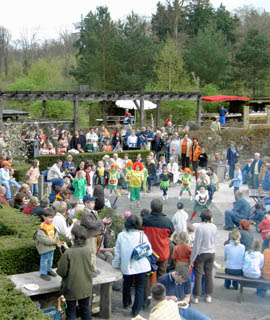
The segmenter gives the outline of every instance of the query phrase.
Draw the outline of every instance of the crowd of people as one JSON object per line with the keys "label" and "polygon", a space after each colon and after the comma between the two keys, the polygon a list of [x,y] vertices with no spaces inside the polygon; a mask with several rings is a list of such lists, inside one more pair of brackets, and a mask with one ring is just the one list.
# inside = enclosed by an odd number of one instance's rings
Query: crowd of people
{"label": "crowd of people", "polygon": [[[206,320],[211,318],[190,306],[198,304],[202,295],[207,303],[211,303],[213,294],[213,270],[215,263],[215,249],[217,228],[213,222],[212,212],[209,208],[215,192],[219,190],[219,180],[212,167],[208,165],[207,154],[197,138],[190,139],[187,132],[182,133],[181,139],[170,117],[166,120],[165,127],[154,132],[151,127],[134,130],[128,120],[123,129],[118,127],[111,133],[103,126],[97,130],[90,128],[86,134],[82,131],[75,132],[73,137],[68,131],[59,133],[56,129],[49,139],[41,132],[34,131],[29,137],[40,140],[41,154],[57,154],[68,153],[65,161],[59,160],[46,172],[46,178],[51,187],[49,197],[38,200],[39,193],[38,184],[40,173],[38,160],[33,160],[32,165],[26,174],[26,182],[18,183],[13,177],[12,158],[4,152],[0,161],[0,201],[40,220],[40,226],[34,236],[40,259],[40,277],[45,281],[49,281],[58,274],[62,279],[61,289],[67,301],[66,315],[68,320],[76,318],[77,301],[82,319],[91,319],[91,312],[89,302],[92,292],[92,281],[100,272],[96,267],[96,255],[123,273],[123,308],[131,308],[131,315],[136,319],[142,309],[148,309],[152,299],[156,304],[149,314],[149,320],[180,319],[191,319]],[[230,179],[230,186],[234,186],[235,202],[232,209],[225,211],[225,224],[224,229],[230,231],[224,250],[225,273],[233,275],[243,275],[248,278],[259,278],[270,279],[270,217],[267,213],[267,200],[263,205],[258,202],[253,218],[259,220],[263,243],[256,241],[250,229],[251,207],[242,192],[242,186],[245,182],[253,189],[270,190],[270,160],[266,158],[262,161],[258,152],[243,168],[239,163],[240,154],[233,141],[227,151],[228,174]],[[115,202],[109,202],[112,195],[116,201],[120,195],[129,199],[131,209],[123,214],[125,220],[124,229],[117,235],[115,248],[110,248],[109,239],[115,236],[111,218],[107,217],[100,219],[99,212],[105,207],[116,207]],[[170,220],[163,212],[163,204],[170,196],[170,190],[172,186],[179,188],[179,199],[174,217]],[[111,158],[105,153],[102,159],[96,163],[91,160],[74,165],[73,155],[80,152],[111,151],[115,151]],[[153,185],[160,188],[160,199],[152,200],[150,209],[141,208],[141,218],[131,213],[134,206],[141,207],[140,197],[152,192]],[[144,162],[139,152],[133,162],[127,153],[122,160],[116,152],[121,150],[138,149],[151,150]],[[66,250],[59,260],[56,272],[51,269],[55,247],[61,247]],[[141,244],[147,245],[146,254],[137,259],[133,256],[135,247]],[[189,215],[184,209],[183,199],[187,192],[189,200],[195,203],[192,211]],[[232,285],[234,289],[238,289],[238,282],[226,280],[224,285],[227,290]],[[84,211],[79,221],[76,213],[78,208]],[[154,270],[157,276],[156,284],[151,287]],[[135,286],[135,298],[132,304],[131,289]],[[191,223],[196,215],[201,219],[200,223]],[[260,289],[256,293],[261,296],[267,294],[265,290]],[[63,236],[69,241],[59,241],[59,235]],[[107,199],[103,192],[109,190]]]}

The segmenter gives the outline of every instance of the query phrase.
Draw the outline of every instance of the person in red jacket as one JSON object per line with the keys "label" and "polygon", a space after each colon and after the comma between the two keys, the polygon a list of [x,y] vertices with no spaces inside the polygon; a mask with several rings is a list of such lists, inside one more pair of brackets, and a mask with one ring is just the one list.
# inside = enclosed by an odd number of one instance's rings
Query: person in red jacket
{"label": "person in red jacket", "polygon": [[270,240],[270,216],[269,214],[265,214],[264,218],[260,224],[259,227],[260,228],[263,241],[262,248],[262,254],[266,248],[269,248]]}

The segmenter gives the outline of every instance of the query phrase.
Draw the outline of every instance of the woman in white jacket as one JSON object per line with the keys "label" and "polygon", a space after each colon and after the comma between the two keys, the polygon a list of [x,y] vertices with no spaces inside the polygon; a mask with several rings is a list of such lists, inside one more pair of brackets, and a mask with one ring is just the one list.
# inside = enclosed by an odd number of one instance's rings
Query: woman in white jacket
{"label": "woman in white jacket", "polygon": [[259,279],[261,276],[261,271],[264,264],[264,255],[260,252],[261,250],[261,242],[257,240],[253,242],[251,250],[247,251],[245,255],[243,267],[243,275],[248,278],[255,279]]}
{"label": "woman in white jacket", "polygon": [[150,243],[147,237],[141,229],[142,225],[142,221],[141,218],[134,215],[130,215],[125,222],[125,230],[118,235],[112,265],[115,268],[120,268],[123,274],[123,304],[124,308],[128,308],[132,304],[131,293],[131,288],[133,281],[135,284],[135,299],[132,308],[132,316],[136,317],[141,310],[144,302],[144,292],[146,277],[146,273],[150,271],[151,267],[150,263],[146,257],[144,257],[139,260],[132,259],[132,254],[135,247],[141,243],[141,237],[143,242],[146,242],[150,248],[149,255],[151,255],[152,251]]}

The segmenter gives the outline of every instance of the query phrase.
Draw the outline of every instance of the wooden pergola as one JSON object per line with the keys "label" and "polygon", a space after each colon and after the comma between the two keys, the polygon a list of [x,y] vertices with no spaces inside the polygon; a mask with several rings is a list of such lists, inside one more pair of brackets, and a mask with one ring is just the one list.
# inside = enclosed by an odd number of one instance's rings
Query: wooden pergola
{"label": "wooden pergola", "polygon": [[46,118],[46,102],[50,100],[58,100],[73,101],[74,105],[74,126],[76,131],[79,127],[78,118],[78,105],[79,101],[102,101],[103,119],[107,119],[103,112],[108,101],[126,100],[140,100],[140,106],[138,106],[140,114],[140,125],[144,126],[144,100],[148,100],[157,104],[156,115],[156,125],[160,127],[160,101],[164,100],[177,101],[186,100],[197,101],[197,121],[200,126],[201,116],[202,102],[201,100],[202,92],[149,92],[127,91],[0,91],[0,129],[2,129],[3,123],[3,101],[12,101],[16,100],[23,101],[42,101],[43,113],[43,117]]}

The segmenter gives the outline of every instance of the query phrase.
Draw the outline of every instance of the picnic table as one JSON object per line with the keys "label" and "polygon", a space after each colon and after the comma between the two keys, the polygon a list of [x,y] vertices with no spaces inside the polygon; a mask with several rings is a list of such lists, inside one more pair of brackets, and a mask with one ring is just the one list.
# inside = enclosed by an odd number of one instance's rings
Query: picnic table
{"label": "picnic table", "polygon": [[[97,276],[93,278],[93,286],[100,285],[100,317],[105,319],[109,319],[111,315],[111,305],[112,287],[112,283],[121,279],[123,274],[118,270],[114,269],[110,264],[104,261],[97,257],[97,268],[100,272]],[[60,289],[61,277],[58,276],[54,278],[51,278],[51,281],[45,281],[40,278],[40,272],[32,272],[30,273],[18,274],[9,276],[9,277],[15,285],[17,290],[21,291],[26,295],[31,297],[33,296],[45,294],[58,292]],[[39,289],[35,291],[30,291],[24,288],[24,284],[37,284],[39,287]]]}

